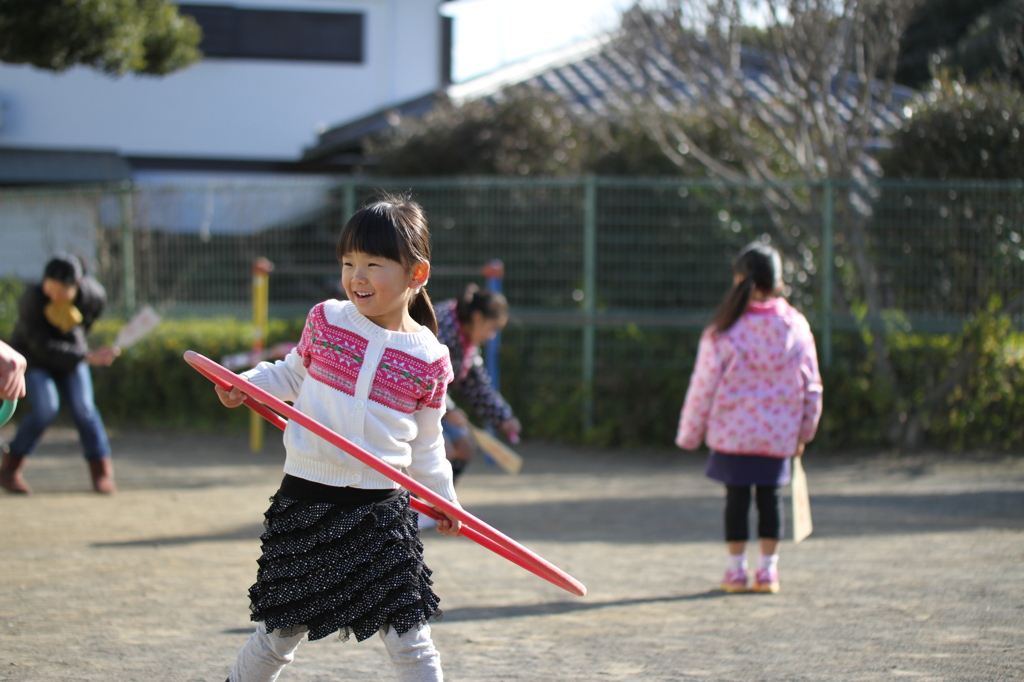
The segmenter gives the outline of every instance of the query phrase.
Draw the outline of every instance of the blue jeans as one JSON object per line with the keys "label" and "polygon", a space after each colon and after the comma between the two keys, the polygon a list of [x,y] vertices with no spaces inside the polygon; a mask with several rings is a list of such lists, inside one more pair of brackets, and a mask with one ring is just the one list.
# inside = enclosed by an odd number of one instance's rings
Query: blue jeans
{"label": "blue jeans", "polygon": [[452,444],[468,436],[470,431],[466,428],[457,426],[451,423],[449,420],[442,418],[441,423],[443,435],[446,441]]}
{"label": "blue jeans", "polygon": [[55,419],[59,411],[61,395],[68,402],[72,416],[77,427],[85,458],[89,460],[101,460],[110,456],[110,448],[102,419],[95,405],[93,387],[89,366],[81,361],[73,371],[65,373],[38,368],[29,369],[25,376],[27,397],[31,406],[30,412],[20,420],[15,438],[9,444],[11,455],[29,455],[34,451],[44,431]]}

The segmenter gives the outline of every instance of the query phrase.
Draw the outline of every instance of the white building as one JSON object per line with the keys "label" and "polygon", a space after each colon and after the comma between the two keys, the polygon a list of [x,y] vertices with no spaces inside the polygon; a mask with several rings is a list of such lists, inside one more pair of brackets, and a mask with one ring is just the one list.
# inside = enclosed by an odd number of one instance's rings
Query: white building
{"label": "white building", "polygon": [[188,0],[179,4],[182,12],[194,16],[204,30],[202,62],[164,77],[128,75],[115,79],[81,66],[59,74],[27,66],[0,63],[0,185],[58,182],[95,182],[135,178],[147,171],[324,171],[301,163],[304,149],[315,144],[320,133],[341,121],[349,121],[435,93],[447,85],[450,68],[450,22],[438,12],[442,0]]}
{"label": "white building", "polygon": [[[350,171],[349,154],[311,161],[303,157],[329,126],[370,116],[388,108],[425,102],[450,82],[451,20],[440,15],[441,0],[188,0],[178,3],[181,12],[193,16],[203,29],[203,61],[164,77],[127,75],[117,79],[81,66],[59,74],[25,65],[0,64],[0,186],[9,188],[0,195],[0,275],[36,280],[46,260],[57,251],[74,251],[93,266],[99,261],[95,235],[121,223],[123,205],[116,195],[52,191],[69,184],[104,185],[127,181],[152,191],[136,201],[134,221],[148,226],[207,235],[211,230],[254,231],[285,213],[303,214],[326,201],[330,174]],[[281,173],[307,175],[273,211],[252,197],[264,188],[281,187]],[[187,185],[176,193],[175,212],[167,209],[162,185]],[[232,191],[232,182],[253,185],[249,190]],[[17,190],[48,185],[51,191]],[[214,194],[211,182],[228,189]]]}

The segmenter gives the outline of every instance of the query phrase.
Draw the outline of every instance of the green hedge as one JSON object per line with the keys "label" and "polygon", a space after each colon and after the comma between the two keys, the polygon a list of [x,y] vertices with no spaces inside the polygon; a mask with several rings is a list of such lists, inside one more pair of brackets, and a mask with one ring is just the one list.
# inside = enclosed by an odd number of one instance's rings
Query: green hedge
{"label": "green hedge", "polygon": [[[248,410],[227,410],[217,399],[212,383],[189,366],[183,359],[185,350],[193,350],[219,362],[225,355],[243,352],[251,348],[253,329],[251,324],[228,318],[214,319],[166,320],[148,336],[128,350],[110,367],[93,368],[96,399],[106,422],[112,426],[185,427],[198,429],[241,428],[248,423]],[[290,322],[272,321],[268,330],[269,344],[299,339],[303,319]],[[111,343],[124,321],[104,318],[94,328],[95,344]]]}
{"label": "green hedge", "polygon": [[[1024,421],[1024,335],[1016,331],[1007,317],[985,312],[968,325],[963,336],[958,339],[950,339],[944,349],[946,354],[963,344],[973,350],[975,358],[964,379],[949,396],[942,409],[934,411],[926,425],[929,442],[937,446],[957,450],[973,449],[1020,450],[1024,445],[1024,431],[1020,428]],[[908,348],[907,353],[913,353],[914,349]]]}
{"label": "green hedge", "polygon": [[[1005,317],[984,312],[957,335],[894,334],[890,340],[892,363],[903,386],[912,386],[906,404],[896,405],[891,392],[871,382],[869,348],[857,334],[835,334],[833,366],[824,372],[825,406],[817,445],[837,449],[884,447],[887,428],[894,414],[913,412],[923,404],[929,389],[947,376],[966,347],[974,355],[969,371],[941,405],[921,416],[925,445],[948,450],[977,449],[1009,450],[1024,447],[1024,348],[1024,338]],[[579,329],[526,329],[509,327],[502,336],[502,391],[520,416],[526,437],[569,443],[615,446],[671,446],[696,353],[699,334],[677,330],[629,328],[597,332],[593,429],[583,430]],[[233,319],[168,320],[108,368],[93,368],[96,398],[106,420],[111,426],[243,430],[248,420],[247,410],[225,410],[217,399],[211,384],[183,361],[182,354],[191,349],[217,360],[250,348],[253,326]],[[303,319],[271,322],[268,344],[299,339]],[[94,329],[94,344],[110,342],[124,322],[105,318]]]}
{"label": "green hedge", "polygon": [[[985,311],[966,325],[961,335],[943,335],[899,333],[891,335],[889,344],[893,368],[907,397],[902,405],[896,403],[893,392],[871,381],[867,347],[856,334],[838,335],[833,351],[834,365],[823,373],[825,408],[819,433],[832,449],[885,447],[885,435],[893,416],[908,417],[917,412],[923,434],[922,445],[942,450],[1015,450],[1024,446],[1024,434],[1018,426],[1024,422],[1024,336],[1015,330],[1007,317]],[[964,352],[969,353],[971,360],[954,388],[931,409],[924,409],[927,395],[954,370]]]}
{"label": "green hedge", "polygon": [[[897,333],[890,338],[890,351],[897,378],[908,394],[905,404],[897,404],[893,392],[871,380],[869,347],[857,333],[835,334],[832,367],[823,370],[824,410],[814,448],[849,449],[888,447],[886,436],[894,416],[918,414],[923,432],[922,445],[945,450],[1012,450],[1024,447],[1024,432],[1017,426],[1024,422],[1024,335],[1015,331],[1007,318],[984,312],[957,335]],[[694,362],[699,334],[668,330],[631,330],[598,334],[598,356],[595,376],[594,427],[584,433],[581,420],[583,398],[578,364],[567,367],[565,351],[533,352],[538,331],[507,334],[502,350],[503,392],[518,412],[528,435],[562,442],[620,446],[671,446]],[[966,344],[973,352],[973,359],[961,382],[932,410],[922,410],[928,392],[954,369]],[[571,341],[579,344],[577,331]]]}
{"label": "green hedge", "polygon": [[0,339],[8,339],[17,320],[18,312],[18,305],[25,286],[21,281],[13,277],[0,278]]}
{"label": "green hedge", "polygon": [[584,393],[582,389],[581,334],[579,330],[517,330],[503,333],[502,358],[502,391],[523,419],[526,434],[556,441],[607,446],[670,445],[674,440],[679,413],[695,360],[699,335],[676,330],[648,329],[628,326],[620,329],[600,329],[596,331],[592,429],[584,431],[583,424]]}

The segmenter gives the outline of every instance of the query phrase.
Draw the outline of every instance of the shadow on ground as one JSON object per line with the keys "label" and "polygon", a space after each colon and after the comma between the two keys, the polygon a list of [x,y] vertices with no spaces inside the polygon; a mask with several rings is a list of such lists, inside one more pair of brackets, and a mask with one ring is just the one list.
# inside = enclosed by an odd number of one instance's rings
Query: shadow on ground
{"label": "shadow on ground", "polygon": [[608,608],[634,606],[659,603],[669,603],[721,598],[731,596],[716,589],[697,593],[684,595],[599,601],[568,601],[550,602],[525,605],[516,605],[489,607],[463,607],[443,610],[443,621],[461,622],[550,615],[603,609]]}
{"label": "shadow on ground", "polygon": [[[630,544],[644,543],[713,542],[720,540],[722,504],[719,498],[687,498],[655,497],[646,499],[562,501],[493,506],[477,505],[469,509],[474,515],[520,541],[595,542]],[[979,529],[1024,529],[1024,492],[992,491],[950,494],[822,496],[812,498],[815,538],[937,532]],[[157,537],[121,542],[93,544],[99,548],[131,548],[143,546],[167,546],[228,541],[257,541],[263,531],[263,525],[254,523],[212,534]]]}
{"label": "shadow on ground", "polygon": [[253,524],[239,527],[235,530],[203,535],[187,535],[155,537],[130,541],[93,543],[89,546],[96,548],[119,549],[132,549],[142,547],[175,546],[236,541],[258,542],[264,530],[263,524]]}
{"label": "shadow on ground", "polygon": [[[471,510],[475,515],[518,538],[530,540],[591,541],[625,543],[718,541],[724,505],[720,498],[689,498],[655,497],[646,499],[569,501],[511,506],[476,506]],[[1024,529],[1024,491],[990,491],[969,493],[900,495],[885,494],[848,496],[823,495],[811,497],[815,538],[981,529]],[[750,528],[755,528],[753,514]]]}

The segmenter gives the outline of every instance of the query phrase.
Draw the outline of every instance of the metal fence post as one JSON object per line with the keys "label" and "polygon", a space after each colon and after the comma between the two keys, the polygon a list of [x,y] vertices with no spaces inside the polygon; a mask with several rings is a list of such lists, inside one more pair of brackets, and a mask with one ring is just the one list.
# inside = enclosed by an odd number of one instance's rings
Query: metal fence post
{"label": "metal fence post", "polygon": [[[485,364],[495,391],[500,391],[500,376],[499,357],[501,341],[501,335],[500,331],[485,345]],[[494,259],[485,264],[481,271],[487,281],[487,286],[493,293],[503,293],[504,264],[500,259]]]}
{"label": "metal fence post", "polygon": [[136,292],[134,250],[133,213],[132,207],[133,191],[130,183],[125,183],[120,194],[121,206],[122,269],[123,283],[123,296],[124,316],[127,320],[136,309]]}
{"label": "metal fence post", "polygon": [[596,310],[597,204],[597,176],[589,175],[584,180],[583,287],[583,307],[585,318],[582,335],[583,428],[586,432],[594,427],[594,397],[593,392],[595,356],[595,327],[593,320]]}
{"label": "metal fence post", "polygon": [[834,254],[834,184],[830,178],[824,181],[823,214],[822,257],[822,293],[823,301],[822,312],[823,316],[822,325],[822,366],[828,368],[832,363],[833,290]]}
{"label": "metal fence post", "polygon": [[[265,349],[269,323],[269,276],[273,268],[273,263],[263,256],[254,261],[252,271],[252,291],[253,323],[252,364],[259,362],[262,358]],[[261,452],[263,447],[263,418],[253,410],[250,415],[250,448],[253,453]]]}
{"label": "metal fence post", "polygon": [[347,221],[355,212],[355,178],[350,176],[343,180],[343,221]]}

